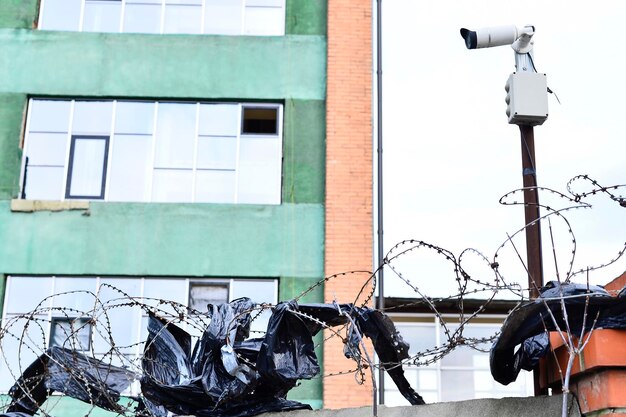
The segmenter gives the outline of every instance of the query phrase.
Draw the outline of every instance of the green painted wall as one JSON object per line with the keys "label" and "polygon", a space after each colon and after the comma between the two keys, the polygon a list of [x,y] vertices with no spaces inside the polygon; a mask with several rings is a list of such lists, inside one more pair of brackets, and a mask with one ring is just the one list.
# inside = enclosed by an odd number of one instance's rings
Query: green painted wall
{"label": "green painted wall", "polygon": [[283,204],[278,206],[183,204],[92,203],[89,211],[14,213],[10,212],[9,201],[0,201],[0,241],[6,243],[0,253],[0,265],[5,273],[70,274],[200,276],[323,277],[323,205],[297,204]]}
{"label": "green painted wall", "polygon": [[[283,300],[296,298],[306,292],[308,293],[301,298],[298,301],[302,303],[311,302],[319,302],[323,301],[323,285],[315,285],[319,283],[317,278],[310,279],[287,277],[282,277],[280,281],[279,291]],[[311,380],[300,381],[300,385],[290,391],[287,398],[307,403],[317,410],[323,407],[323,387],[321,377]],[[323,339],[323,334],[320,332],[314,339],[316,346],[315,352],[321,367],[323,364],[323,351],[322,347]],[[313,291],[307,291],[312,287]]]}
{"label": "green painted wall", "polygon": [[325,192],[325,113],[326,109],[324,101],[287,100],[285,104],[283,137],[283,203],[323,203]]}
{"label": "green painted wall", "polygon": [[38,17],[38,0],[0,0],[0,28],[34,28]]}
{"label": "green painted wall", "polygon": [[[26,105],[26,95],[22,94],[0,94],[0,199],[5,199],[16,197],[19,191],[19,181],[21,158],[22,157],[20,145],[23,122]],[[0,223],[0,231],[2,226]]]}
{"label": "green painted wall", "polygon": [[[38,0],[0,0],[0,243],[0,278],[13,274],[178,276],[225,276],[278,277],[280,281],[280,299],[289,299],[299,295],[323,277],[326,56],[326,0],[287,0],[285,37],[242,37],[53,32],[36,30]],[[194,100],[271,101],[284,103],[283,150],[283,204],[276,206],[197,204],[153,204],[92,202],[88,211],[16,213],[10,211],[10,199],[18,197],[24,115],[28,97],[132,98]],[[288,396],[321,408],[322,381],[305,381]],[[301,302],[318,302],[324,299],[321,285],[303,298]],[[62,406],[77,411],[74,405],[64,402]],[[321,344],[321,334],[315,340]]]}
{"label": "green painted wall", "polygon": [[313,35],[327,35],[327,0],[286,0],[286,34]]}
{"label": "green painted wall", "polygon": [[325,96],[326,41],[324,36],[250,37],[85,33],[1,29],[0,34],[0,92],[6,92],[61,96],[113,96],[195,98],[279,99],[289,98],[322,100]]}

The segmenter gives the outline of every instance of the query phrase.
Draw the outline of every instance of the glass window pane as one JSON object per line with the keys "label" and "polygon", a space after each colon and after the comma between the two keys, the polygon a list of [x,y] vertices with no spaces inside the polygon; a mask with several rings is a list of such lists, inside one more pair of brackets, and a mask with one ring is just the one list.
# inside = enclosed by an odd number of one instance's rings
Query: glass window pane
{"label": "glass window pane", "polygon": [[92,133],[109,134],[110,132],[112,116],[112,102],[110,101],[105,102],[89,101],[77,101],[75,103],[73,121],[73,133]]}
{"label": "glass window pane", "polygon": [[152,134],[153,130],[154,108],[155,104],[151,102],[133,102],[119,101],[116,106],[115,133],[136,134]]}
{"label": "glass window pane", "polygon": [[165,17],[163,33],[200,34],[201,32],[201,25],[202,7],[194,5],[165,5]]}
{"label": "glass window pane", "polygon": [[238,134],[239,128],[238,118],[239,114],[239,105],[235,104],[200,104],[199,135],[226,136],[234,136]]}
{"label": "glass window pane", "polygon": [[26,172],[25,198],[31,200],[61,200],[64,180],[64,167],[44,167],[28,166]]}
{"label": "glass window pane", "polygon": [[[158,309],[160,314],[165,315],[176,316],[180,313],[180,308],[166,303],[160,303],[161,300],[171,301],[183,305],[187,305],[188,299],[187,284],[186,279],[146,278],[144,281],[144,298],[142,302]],[[145,331],[145,327],[142,327],[142,331]]]}
{"label": "glass window pane", "polygon": [[207,312],[207,304],[221,304],[229,301],[229,288],[228,284],[214,283],[204,283],[190,282],[189,299],[189,307],[200,312]]}
{"label": "glass window pane", "polygon": [[280,7],[246,7],[245,24],[244,34],[249,35],[279,36],[284,35],[284,29],[285,19],[284,8]]}
{"label": "glass window pane", "polygon": [[193,164],[195,134],[196,104],[176,103],[159,103],[158,112],[156,144],[155,167],[164,168],[191,168]]}
{"label": "glass window pane", "polygon": [[192,182],[193,174],[192,170],[160,169],[155,169],[153,176],[152,201],[155,202],[191,202],[192,192]]}
{"label": "glass window pane", "polygon": [[418,384],[419,390],[438,390],[438,384],[437,371],[433,370],[419,369],[418,372]]}
{"label": "glass window pane", "polygon": [[[47,335],[49,331],[49,324],[46,316],[41,317],[36,317],[37,320],[29,320],[25,318],[19,318],[15,316],[7,316],[3,324],[3,328],[6,332],[0,342],[2,345],[2,355],[0,355],[0,391],[6,393],[15,382],[27,368],[42,352],[46,342]],[[20,338],[23,343],[20,345]]]}
{"label": "glass window pane", "polygon": [[229,169],[234,170],[236,167],[237,143],[236,137],[198,137],[198,143],[197,168],[202,169]]}
{"label": "glass window pane", "polygon": [[[103,304],[102,310],[106,310],[109,322],[107,323],[107,317],[99,316],[98,324],[102,333],[106,334],[110,333],[114,341],[116,348],[120,349],[123,353],[134,353],[136,349],[134,345],[139,342],[140,321],[142,312],[139,306],[127,306],[128,300],[125,294],[132,297],[141,296],[141,286],[142,280],[139,278],[101,278],[98,290],[98,298]],[[108,348],[109,341],[104,341],[97,338],[95,340],[97,350],[101,352]],[[107,328],[110,322],[110,332]]]}
{"label": "glass window pane", "polygon": [[28,136],[27,153],[29,166],[38,165],[49,165],[64,166],[65,162],[68,137],[67,133],[30,133]]}
{"label": "glass window pane", "polygon": [[234,299],[242,297],[248,297],[253,301],[259,303],[266,302],[273,303],[277,303],[276,285],[276,281],[272,279],[235,279],[232,284],[232,292],[231,299]]}
{"label": "glass window pane", "polygon": [[[96,279],[92,277],[83,278],[81,277],[56,277],[54,280],[54,296],[52,299],[52,306],[57,307],[69,308],[83,312],[87,312],[93,309],[96,305],[94,296],[86,292],[94,293],[96,290]],[[75,314],[67,312],[73,316]]]}
{"label": "glass window pane", "polygon": [[43,13],[39,27],[46,30],[57,30],[78,31],[79,29],[81,4],[81,0],[45,0],[43,7]]}
{"label": "glass window pane", "polygon": [[[242,297],[249,297],[253,302],[260,303],[277,303],[276,281],[272,279],[257,280],[251,279],[237,279],[232,282],[231,295],[231,300]],[[261,337],[266,330],[271,314],[271,310],[267,309],[251,323],[251,332],[250,337]]]}
{"label": "glass window pane", "polygon": [[[8,281],[7,290],[5,297],[5,305],[4,309],[6,313],[16,314],[25,313],[33,311],[40,302],[46,297],[52,294],[53,290],[51,277],[9,277]],[[50,306],[50,300],[41,306],[46,307]]]}
{"label": "glass window pane", "polygon": [[104,191],[103,182],[106,172],[106,158],[108,138],[82,137],[76,137],[73,143],[73,154],[70,161],[71,166],[68,175],[68,189],[66,193],[66,198],[79,197],[104,198]]}
{"label": "glass window pane", "polygon": [[[410,405],[404,396],[397,390],[385,389],[385,394],[384,398],[385,402],[385,406],[388,407],[406,406]],[[386,388],[389,385],[385,385]]]}
{"label": "glass window pane", "polygon": [[196,182],[195,201],[207,203],[234,203],[235,189],[235,171],[222,171],[198,170],[196,174]]}
{"label": "glass window pane", "polygon": [[284,0],[246,0],[246,6],[251,6],[270,7],[283,7],[284,3]]}
{"label": "glass window pane", "polygon": [[206,0],[205,5],[205,20],[204,33],[211,34],[238,35],[242,33],[242,28],[243,6],[241,0]]}
{"label": "glass window pane", "polygon": [[56,346],[85,351],[90,349],[91,327],[87,318],[71,317],[53,317],[51,323],[51,329],[50,346]]}
{"label": "glass window pane", "polygon": [[412,357],[420,353],[423,353],[436,347],[436,333],[434,324],[414,325],[410,325],[399,323],[397,323],[396,326],[402,337],[409,345],[409,352]]}
{"label": "glass window pane", "polygon": [[475,389],[478,391],[489,392],[493,389],[494,381],[491,375],[490,371],[486,370],[482,371],[476,370],[473,373],[474,383]]}
{"label": "glass window pane", "polygon": [[138,201],[136,202],[148,201],[150,196],[149,181],[152,166],[151,162],[152,158],[152,136],[134,135],[116,135],[114,143],[112,147],[111,164],[108,199],[111,201]]}
{"label": "glass window pane", "polygon": [[475,392],[473,376],[473,371],[469,370],[465,371],[461,370],[441,370],[441,401],[445,402],[450,401],[455,401],[466,400],[475,398]]}
{"label": "glass window pane", "polygon": [[187,304],[187,285],[185,279],[177,278],[170,279],[168,278],[146,278],[144,281],[144,297],[158,299],[165,299],[182,304]]}
{"label": "glass window pane", "polygon": [[71,101],[49,100],[32,100],[31,105],[31,109],[29,123],[29,130],[32,132],[36,131],[45,132],[68,132]]}
{"label": "glass window pane", "polygon": [[[460,346],[456,348],[449,354],[444,357],[441,362],[442,366],[453,366],[474,367],[474,363],[480,363],[479,357],[483,356],[488,357],[488,352],[491,346],[491,341],[475,345],[474,347],[488,351],[482,352],[471,348],[467,346]],[[496,325],[492,326],[464,326],[463,336],[467,339],[480,339],[492,337],[499,330],[499,326]],[[447,340],[442,328],[441,333],[442,342]],[[456,330],[455,326],[450,328],[451,333]]]}
{"label": "glass window pane", "polygon": [[281,144],[279,139],[275,138],[256,138],[252,139],[246,138],[241,138],[238,189],[238,203],[267,204],[280,204],[281,190]]}
{"label": "glass window pane", "polygon": [[114,300],[114,304],[121,302],[125,304],[126,294],[132,297],[137,297],[141,296],[141,278],[101,278],[98,290],[98,299],[104,303]]}
{"label": "glass window pane", "polygon": [[141,4],[127,3],[125,8],[123,32],[134,33],[160,33],[161,13],[161,4]]}
{"label": "glass window pane", "polygon": [[202,5],[202,0],[165,0],[166,4],[172,4],[191,5]]}
{"label": "glass window pane", "polygon": [[118,32],[120,27],[121,9],[121,0],[86,0],[84,8],[83,25],[83,31],[104,32]]}

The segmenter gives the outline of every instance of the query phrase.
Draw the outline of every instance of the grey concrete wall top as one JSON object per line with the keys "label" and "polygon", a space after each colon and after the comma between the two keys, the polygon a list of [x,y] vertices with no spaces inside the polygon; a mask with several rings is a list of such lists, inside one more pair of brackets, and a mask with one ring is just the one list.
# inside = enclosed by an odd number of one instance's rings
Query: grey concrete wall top
{"label": "grey concrete wall top", "polygon": [[[562,413],[562,395],[551,396],[518,398],[490,399],[481,399],[457,402],[441,403],[420,406],[390,407],[378,406],[378,417],[474,417],[478,416],[483,417],[497,416],[501,417],[518,416],[547,417],[559,417]],[[361,407],[348,409],[334,410],[294,411],[282,413],[265,413],[263,417],[372,417],[372,407]],[[577,402],[570,397],[569,417],[577,417],[581,416]]]}

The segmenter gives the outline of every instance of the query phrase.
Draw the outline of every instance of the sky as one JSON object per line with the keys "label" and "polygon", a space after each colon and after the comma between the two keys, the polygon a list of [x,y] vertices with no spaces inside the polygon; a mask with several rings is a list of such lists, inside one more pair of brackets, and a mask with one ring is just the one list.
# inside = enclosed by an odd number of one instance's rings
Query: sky
{"label": "sky", "polygon": [[[510,24],[535,26],[534,60],[537,70],[547,74],[548,85],[559,97],[549,96],[549,118],[543,125],[534,128],[538,185],[566,193],[568,180],[585,173],[603,185],[626,184],[626,143],[623,122],[626,108],[625,43],[622,26],[626,18],[626,1],[452,1],[390,0],[383,2],[383,131],[384,245],[387,250],[404,239],[422,240],[449,250],[457,256],[466,248],[475,248],[491,260],[499,246],[524,225],[523,208],[499,205],[499,198],[522,185],[521,149],[519,127],[507,123],[504,85],[515,64],[514,51],[508,46],[468,51],[458,31],[462,26],[471,29]],[[606,262],[616,256],[626,241],[626,209],[605,198],[588,199],[593,208],[565,212],[576,240],[574,271]],[[450,265],[429,251],[420,250],[397,259],[398,270],[427,296],[445,296],[455,291],[454,272]],[[554,218],[552,224],[553,246],[546,220],[542,225],[545,281],[566,276],[573,247],[564,220]],[[510,282],[526,283],[525,269],[510,243],[498,258],[501,273]],[[605,284],[626,270],[626,256],[611,267],[588,274],[591,284]],[[391,271],[385,272],[385,296],[409,296],[406,285]],[[473,278],[492,279],[492,271],[477,257],[468,256],[467,271]],[[560,209],[572,203],[542,192],[540,202]],[[523,233],[512,240],[525,261],[525,243]],[[586,283],[585,273],[577,279]],[[581,183],[578,189],[590,189]]]}

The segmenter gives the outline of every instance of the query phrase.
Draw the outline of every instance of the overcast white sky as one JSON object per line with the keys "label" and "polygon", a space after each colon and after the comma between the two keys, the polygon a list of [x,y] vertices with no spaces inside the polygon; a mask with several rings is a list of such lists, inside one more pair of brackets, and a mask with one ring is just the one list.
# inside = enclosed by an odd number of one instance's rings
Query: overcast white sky
{"label": "overcast white sky", "polygon": [[[566,192],[567,180],[579,174],[588,174],[603,185],[626,184],[626,136],[624,126],[626,108],[625,41],[626,1],[452,1],[387,0],[383,2],[384,196],[384,242],[387,249],[403,239],[419,239],[441,246],[458,254],[467,247],[476,248],[491,258],[506,236],[523,226],[523,209],[500,206],[497,201],[506,192],[522,186],[520,138],[517,126],[507,124],[504,85],[514,66],[514,53],[509,46],[468,51],[458,29],[511,24],[536,26],[534,61],[538,70],[547,74],[548,86],[558,94],[561,104],[551,95],[549,99],[550,116],[544,125],[535,128],[536,158],[539,185]],[[593,199],[594,209],[567,213],[578,242],[575,269],[606,262],[618,252],[626,240],[626,209],[602,199]],[[433,262],[420,255],[410,255],[400,267],[407,277],[428,295],[440,296],[454,289],[454,276],[451,268],[442,261]],[[526,282],[525,270],[510,250],[509,257],[500,260],[502,274],[507,278]],[[626,270],[626,258],[616,265],[591,275],[592,283],[604,284]],[[554,278],[554,264],[548,232],[544,221],[544,268],[547,281]],[[564,234],[556,231],[559,270],[565,271],[571,246]],[[385,296],[408,296],[406,288],[387,272]],[[563,208],[567,202],[540,195],[540,202]],[[468,270],[473,277],[489,278],[489,268]],[[523,235],[516,243],[525,260]],[[562,229],[562,221],[552,225]]]}

